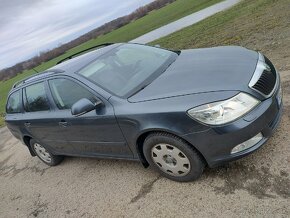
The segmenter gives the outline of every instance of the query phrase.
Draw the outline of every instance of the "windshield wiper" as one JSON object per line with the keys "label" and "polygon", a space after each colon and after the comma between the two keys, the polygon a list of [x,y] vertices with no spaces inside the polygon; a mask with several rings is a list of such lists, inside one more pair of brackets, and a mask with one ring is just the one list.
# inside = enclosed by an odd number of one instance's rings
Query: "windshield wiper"
{"label": "windshield wiper", "polygon": [[150,83],[149,83],[145,85],[144,85],[140,88],[133,92],[128,98],[129,98],[136,94],[147,87]]}

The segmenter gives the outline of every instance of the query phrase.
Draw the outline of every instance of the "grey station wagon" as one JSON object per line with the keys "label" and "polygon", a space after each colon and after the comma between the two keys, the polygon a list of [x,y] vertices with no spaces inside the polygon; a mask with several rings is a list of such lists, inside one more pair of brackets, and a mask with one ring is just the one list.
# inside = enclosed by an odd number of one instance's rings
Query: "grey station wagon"
{"label": "grey station wagon", "polygon": [[145,167],[150,166],[168,178],[177,181],[190,181],[199,178],[206,166],[213,167],[242,157],[251,153],[259,148],[267,141],[278,124],[282,113],[282,95],[279,74],[268,58],[257,52],[235,46],[175,51],[137,44],[124,43],[108,44],[80,52],[62,61],[54,67],[15,84],[9,94],[6,109],[6,123],[12,134],[26,145],[32,156],[37,156],[45,163],[52,166],[60,163],[64,156],[77,156],[139,160]]}

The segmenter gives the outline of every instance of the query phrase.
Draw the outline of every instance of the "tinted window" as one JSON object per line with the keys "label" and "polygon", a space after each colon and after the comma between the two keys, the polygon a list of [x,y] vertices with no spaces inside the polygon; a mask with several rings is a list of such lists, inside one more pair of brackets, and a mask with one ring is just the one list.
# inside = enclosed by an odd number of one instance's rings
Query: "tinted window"
{"label": "tinted window", "polygon": [[148,46],[133,44],[126,44],[113,49],[90,64],[78,72],[78,73],[87,78],[101,87],[119,96],[124,96],[140,86],[142,86],[145,81],[153,76],[157,73],[162,73],[161,68],[168,65],[176,59],[177,54],[173,52],[166,50]]}
{"label": "tinted window", "polygon": [[20,95],[20,91],[18,91],[10,95],[7,103],[6,112],[10,114],[13,113],[17,113],[21,112],[21,106]]}
{"label": "tinted window", "polygon": [[92,101],[94,103],[96,98],[95,98],[93,94],[88,91],[88,90],[76,83],[70,80],[66,79],[55,79],[49,81],[49,85],[52,93],[52,95],[56,104],[59,109],[71,109],[72,105],[82,98],[86,98]]}
{"label": "tinted window", "polygon": [[44,111],[49,110],[50,108],[46,93],[45,89],[45,85],[44,82],[39,83],[35,84],[34,84],[25,88],[24,89],[24,103],[25,109],[27,112]]}

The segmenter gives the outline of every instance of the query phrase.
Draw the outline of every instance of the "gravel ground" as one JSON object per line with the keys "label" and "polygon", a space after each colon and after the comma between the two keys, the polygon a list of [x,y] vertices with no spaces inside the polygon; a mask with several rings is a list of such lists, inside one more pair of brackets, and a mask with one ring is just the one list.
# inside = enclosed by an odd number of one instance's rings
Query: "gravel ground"
{"label": "gravel ground", "polygon": [[145,169],[137,162],[110,160],[103,160],[88,158],[66,158],[62,164],[56,167],[48,167],[39,160],[30,156],[26,147],[14,138],[5,127],[0,130],[0,217],[136,217],[175,217],[179,216],[188,217],[281,217],[289,217],[290,211],[290,180],[289,176],[290,170],[290,138],[289,134],[290,122],[290,71],[281,73],[282,77],[284,96],[284,112],[281,123],[275,134],[261,149],[249,156],[239,161],[232,163],[227,166],[213,169],[207,169],[199,181],[188,183],[177,183],[161,177],[150,169]]}

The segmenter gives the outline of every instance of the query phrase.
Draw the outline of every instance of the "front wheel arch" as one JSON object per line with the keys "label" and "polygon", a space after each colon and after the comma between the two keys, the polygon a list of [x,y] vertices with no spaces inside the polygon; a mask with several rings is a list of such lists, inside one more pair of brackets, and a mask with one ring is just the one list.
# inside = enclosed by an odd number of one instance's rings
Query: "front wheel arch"
{"label": "front wheel arch", "polygon": [[136,149],[140,160],[142,164],[145,168],[149,167],[149,164],[145,157],[144,153],[143,152],[143,145],[145,141],[145,140],[148,136],[152,134],[161,133],[170,135],[174,137],[177,137],[182,140],[188,144],[201,156],[205,164],[208,165],[208,164],[203,154],[193,145],[186,140],[181,137],[177,135],[166,131],[158,130],[149,130],[151,131],[144,132],[137,138],[136,145],[137,148]]}

